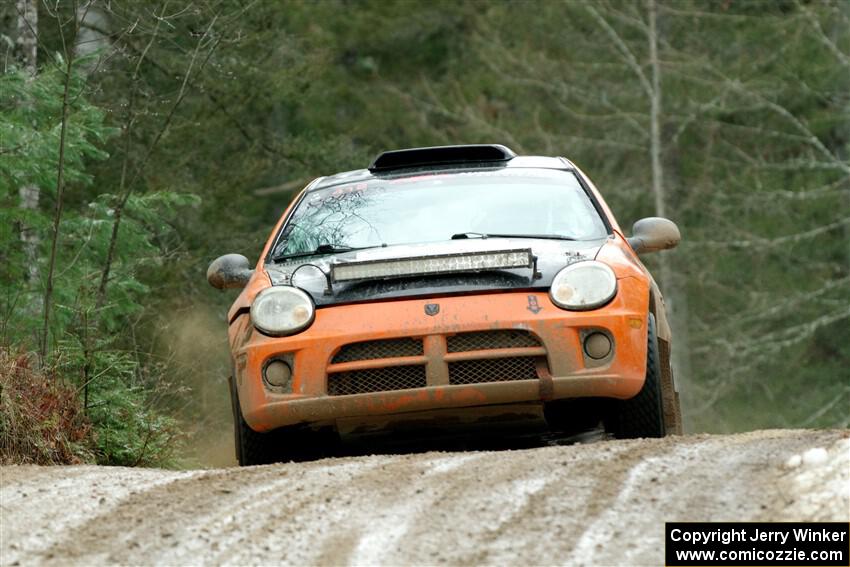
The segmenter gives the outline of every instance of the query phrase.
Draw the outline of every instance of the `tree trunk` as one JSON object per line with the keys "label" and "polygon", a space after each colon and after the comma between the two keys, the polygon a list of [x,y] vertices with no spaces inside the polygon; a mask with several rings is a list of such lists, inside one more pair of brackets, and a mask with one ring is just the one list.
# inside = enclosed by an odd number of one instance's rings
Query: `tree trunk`
{"label": "tree trunk", "polygon": [[[662,129],[662,109],[661,66],[658,53],[657,0],[647,0],[648,18],[648,36],[651,76],[650,107],[650,145],[652,176],[652,185],[656,217],[667,217],[668,205],[664,182],[661,135]],[[662,252],[659,256],[659,286],[663,293],[669,321],[673,331],[675,345],[671,352],[671,360],[680,386],[687,381],[690,370],[686,291],[682,290],[673,274],[668,256]]]}
{"label": "tree trunk", "polygon": [[[37,0],[17,0],[16,4],[17,20],[17,57],[25,70],[34,77],[37,71],[37,37],[38,23]],[[23,222],[20,226],[20,235],[27,266],[26,278],[29,286],[35,285],[39,278],[38,251],[40,240],[37,232]],[[24,212],[38,210],[40,198],[40,188],[34,184],[25,184],[19,188],[20,207]],[[33,304],[33,311],[37,311],[36,302],[26,302]]]}
{"label": "tree trunk", "polygon": [[26,70],[32,75],[36,75],[37,63],[37,43],[38,23],[37,0],[17,0],[16,5],[16,11],[18,15],[17,22],[17,48],[20,60]]}
{"label": "tree trunk", "polygon": [[54,213],[51,237],[51,248],[43,304],[43,322],[40,353],[42,362],[46,361],[48,350],[53,287],[53,281],[63,208],[64,180],[64,167],[66,135],[70,102],[70,92],[71,74],[73,69],[74,53],[73,48],[65,54],[66,59],[59,150],[57,169],[56,203]]}
{"label": "tree trunk", "polygon": [[[648,0],[649,29],[648,34],[651,75],[650,108],[650,145],[652,176],[652,186],[656,216],[666,217],[666,206],[661,155],[662,151],[660,138],[661,134],[661,104],[662,100],[660,63],[658,58],[657,37],[657,8],[655,0]],[[669,274],[664,274],[667,269],[667,262],[663,261],[665,257],[661,255],[662,263],[662,283],[666,283],[669,278]]]}
{"label": "tree trunk", "polygon": [[90,2],[77,8],[77,25],[79,29],[75,39],[76,58],[78,59],[78,69],[88,76],[97,66],[97,62],[92,60],[84,61],[79,60],[103,50],[101,58],[107,57],[111,44],[108,34],[112,31],[110,21],[96,2]]}

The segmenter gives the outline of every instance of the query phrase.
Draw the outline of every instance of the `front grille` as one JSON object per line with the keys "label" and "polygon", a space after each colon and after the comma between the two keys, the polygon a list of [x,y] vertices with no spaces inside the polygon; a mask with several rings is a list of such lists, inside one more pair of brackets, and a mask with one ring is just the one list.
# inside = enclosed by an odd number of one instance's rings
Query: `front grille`
{"label": "front grille", "polygon": [[333,358],[331,363],[339,363],[387,358],[418,356],[423,355],[423,348],[421,340],[409,338],[397,338],[399,339],[380,340],[346,344]]}
{"label": "front grille", "polygon": [[424,366],[400,366],[360,370],[337,373],[328,375],[327,394],[333,396],[409,389],[426,387],[426,374]]}
{"label": "front grille", "polygon": [[530,347],[538,347],[542,345],[535,336],[528,332],[519,330],[497,330],[495,331],[487,331],[464,333],[447,337],[447,349],[449,353],[483,350]]}
{"label": "front grille", "polygon": [[449,370],[449,383],[453,385],[538,379],[536,364],[537,357],[514,357],[508,358],[473,360],[452,362],[448,364]]}

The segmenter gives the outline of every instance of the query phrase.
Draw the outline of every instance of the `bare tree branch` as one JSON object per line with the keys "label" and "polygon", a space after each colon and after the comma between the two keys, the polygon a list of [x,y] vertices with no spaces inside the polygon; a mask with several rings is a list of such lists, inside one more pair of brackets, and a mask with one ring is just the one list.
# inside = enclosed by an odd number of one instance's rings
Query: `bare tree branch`
{"label": "bare tree branch", "polygon": [[[217,14],[207,27],[203,35],[198,41],[181,85],[180,91],[163,124],[148,149],[140,164],[136,168],[133,176],[127,185],[121,198],[114,210],[113,228],[110,240],[98,290],[96,303],[97,307],[101,307],[105,301],[110,272],[112,268],[114,256],[118,238],[122,212],[131,194],[136,181],[160,140],[167,131],[177,110],[184,99],[187,92],[187,86],[200,50],[218,18]],[[211,57],[217,45],[217,41],[210,48],[205,59],[200,66],[201,71]],[[136,67],[135,77],[141,62],[141,58]],[[126,172],[125,170],[122,174],[122,182]],[[129,144],[129,134],[127,139]]]}
{"label": "bare tree branch", "polygon": [[653,95],[653,87],[637,60],[635,56],[618,33],[613,28],[599,13],[595,8],[591,2],[584,3],[584,7],[593,17],[611,39],[619,51],[628,67],[632,69],[636,76],[639,80],[647,96],[651,98]]}
{"label": "bare tree branch", "polygon": [[692,241],[684,243],[687,246],[717,248],[742,248],[761,247],[785,245],[798,242],[818,236],[846,225],[850,224],[850,217],[846,217],[834,222],[803,232],[772,238],[753,238],[744,240],[716,241],[703,240],[701,241]]}
{"label": "bare tree branch", "polygon": [[803,12],[816,32],[818,40],[826,46],[829,50],[844,67],[850,70],[850,56],[841,51],[837,46],[824,31],[817,16],[804,4],[796,0],[796,7]]}

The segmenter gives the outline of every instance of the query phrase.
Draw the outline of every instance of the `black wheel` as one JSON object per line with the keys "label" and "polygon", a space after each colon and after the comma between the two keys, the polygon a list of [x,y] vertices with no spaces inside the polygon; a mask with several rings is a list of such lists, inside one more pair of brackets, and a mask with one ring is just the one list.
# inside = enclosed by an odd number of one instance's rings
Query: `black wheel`
{"label": "black wheel", "polygon": [[268,433],[259,433],[250,428],[243,418],[240,406],[234,377],[230,377],[229,381],[233,415],[235,448],[237,460],[240,466],[249,466],[273,463],[278,460],[277,440],[274,432]]}
{"label": "black wheel", "polygon": [[315,431],[299,426],[285,427],[263,433],[254,431],[244,420],[238,398],[238,392],[233,377],[229,378],[234,425],[234,436],[237,461],[241,467],[289,461],[310,461],[334,455],[338,447],[339,439],[335,432],[326,429]]}
{"label": "black wheel", "polygon": [[643,386],[636,396],[630,399],[616,402],[613,408],[613,414],[609,420],[609,429],[619,438],[664,437],[666,432],[662,400],[662,382],[661,363],[654,315],[649,313],[648,322],[648,340],[646,370],[646,378]]}

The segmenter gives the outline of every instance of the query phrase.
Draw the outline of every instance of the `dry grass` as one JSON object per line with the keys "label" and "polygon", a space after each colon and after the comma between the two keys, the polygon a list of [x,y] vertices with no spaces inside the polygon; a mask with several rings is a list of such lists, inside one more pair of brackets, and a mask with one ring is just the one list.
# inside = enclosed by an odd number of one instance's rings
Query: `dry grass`
{"label": "dry grass", "polygon": [[73,464],[94,461],[91,448],[92,427],[82,410],[75,388],[59,378],[53,371],[37,369],[32,356],[25,353],[15,353],[0,347],[0,464]]}

